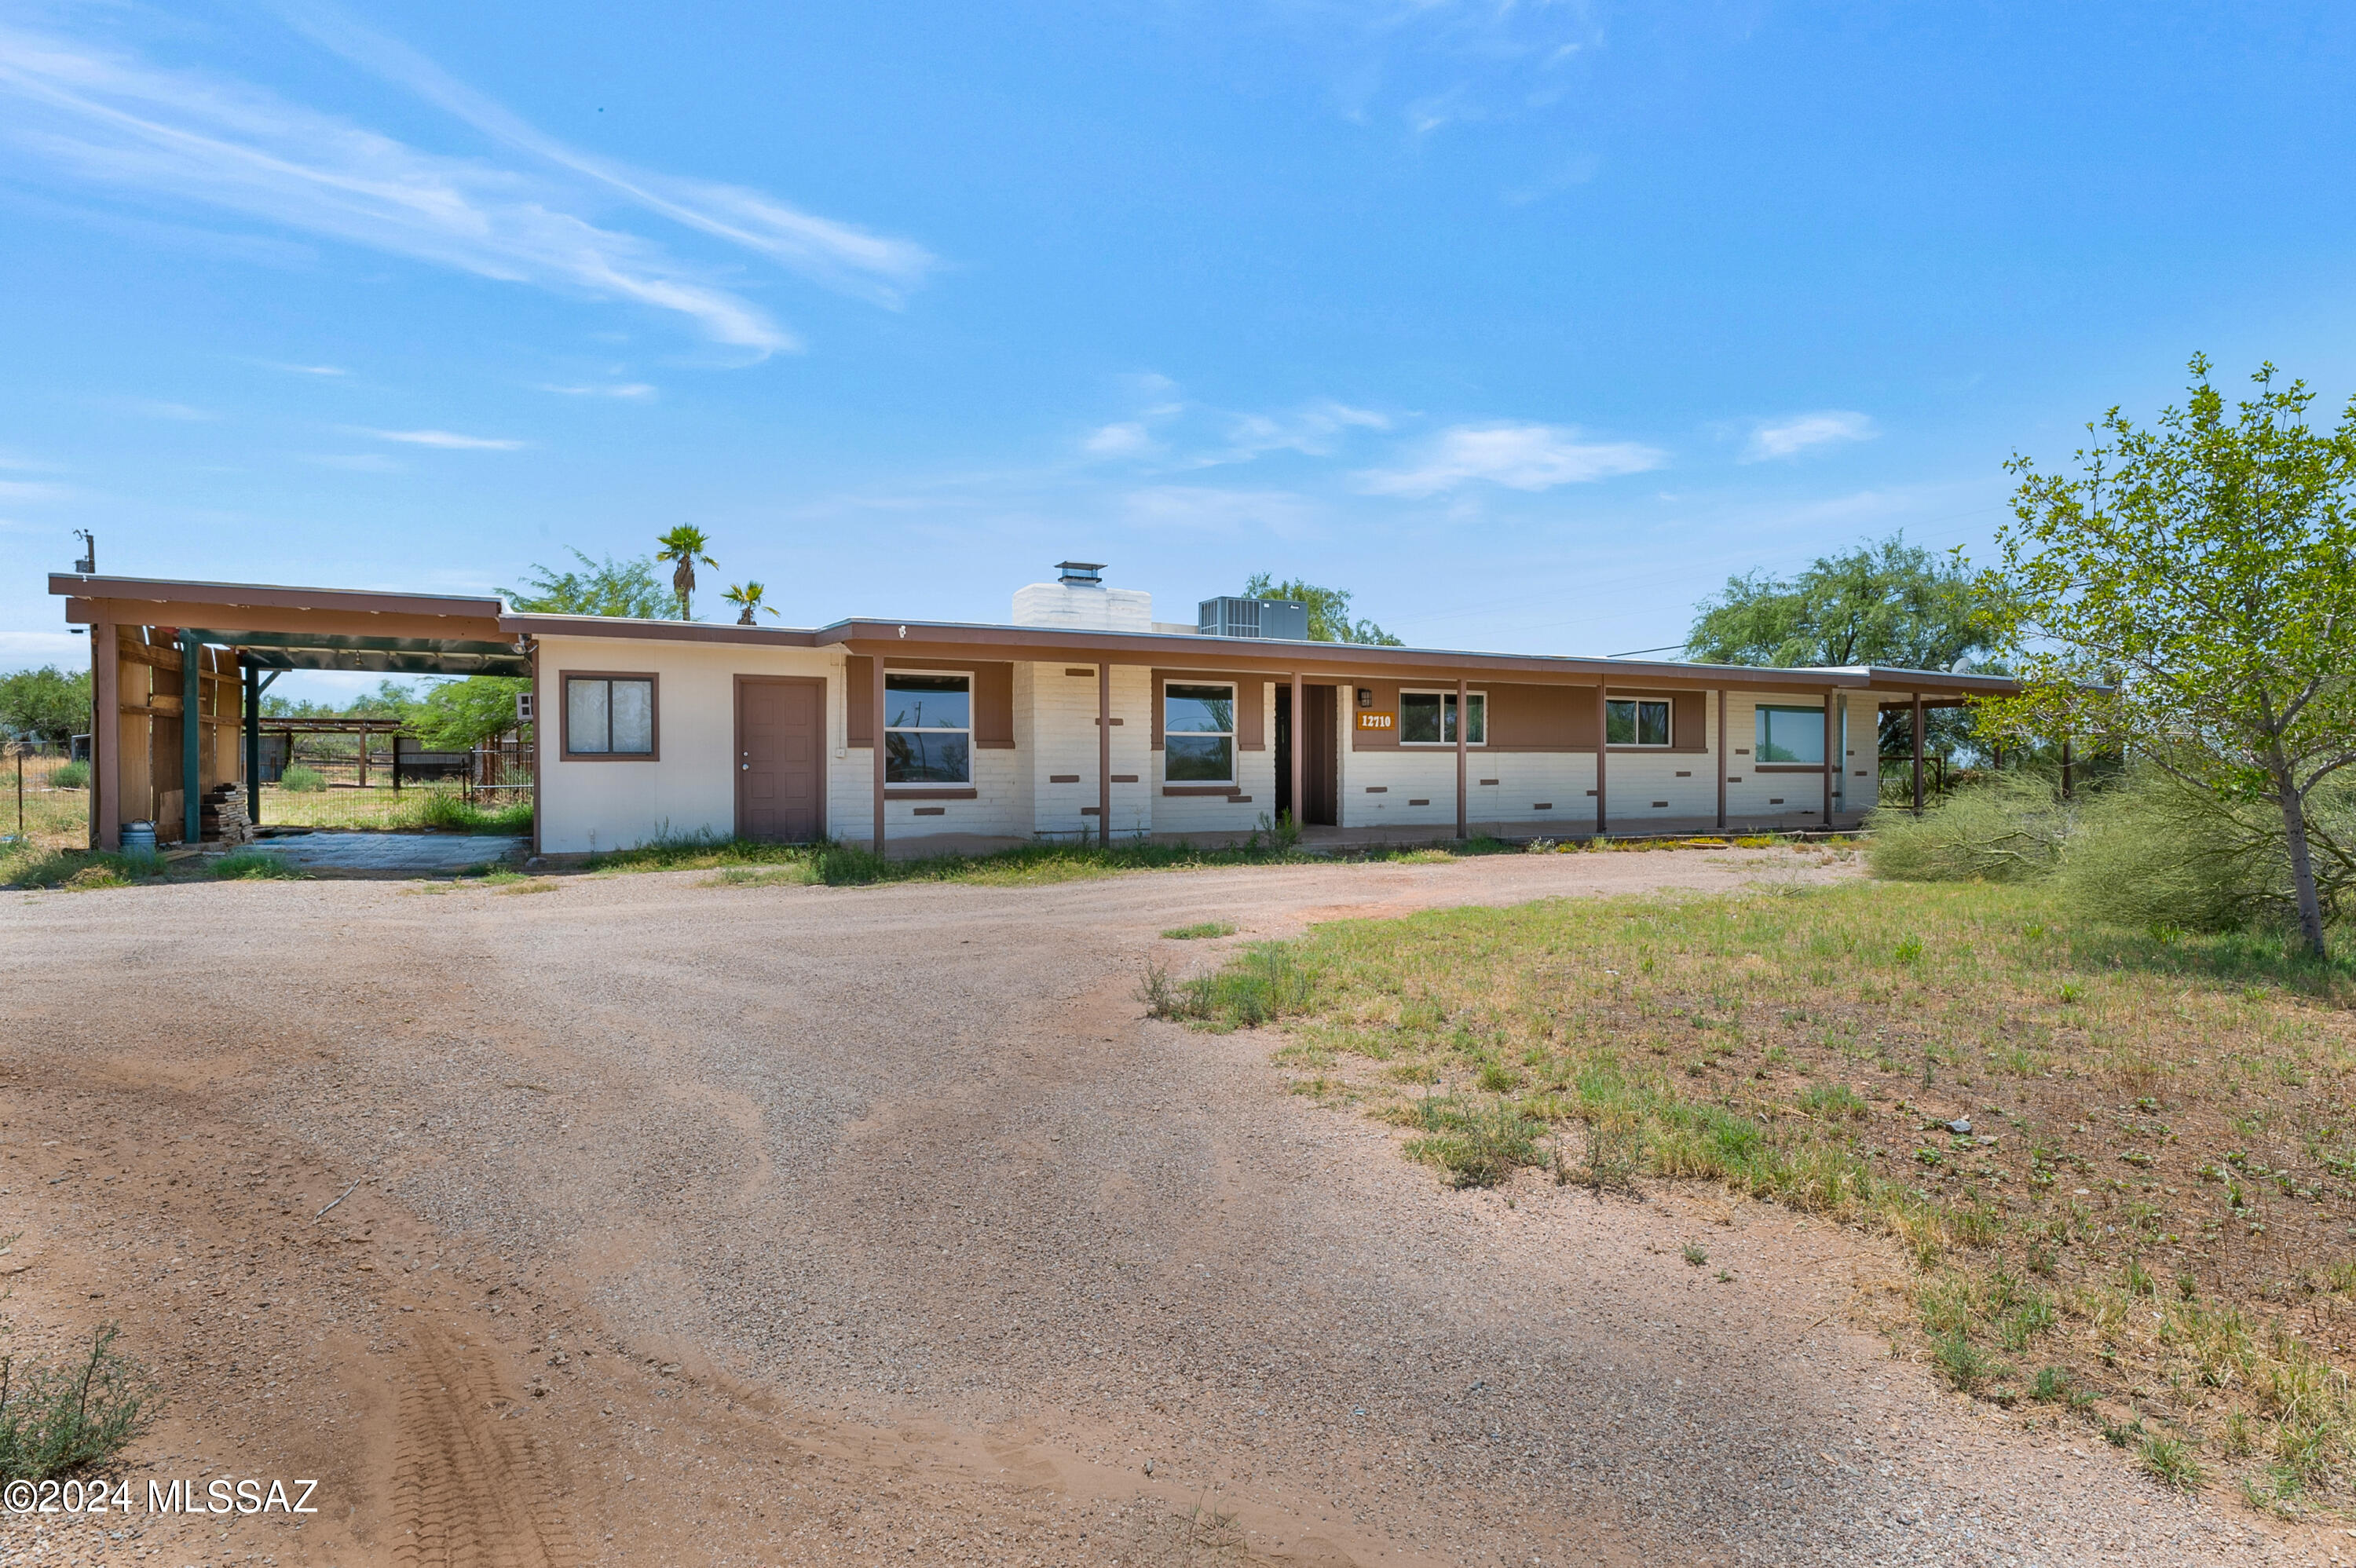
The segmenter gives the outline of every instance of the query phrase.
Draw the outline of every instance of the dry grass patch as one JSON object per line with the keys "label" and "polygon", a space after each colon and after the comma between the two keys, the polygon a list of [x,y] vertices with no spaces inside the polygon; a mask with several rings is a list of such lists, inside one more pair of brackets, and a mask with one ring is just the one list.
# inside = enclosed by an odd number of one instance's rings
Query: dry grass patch
{"label": "dry grass patch", "polygon": [[1648,1177],[1704,1180],[1894,1236],[1919,1267],[1911,1312],[1892,1331],[1952,1385],[2042,1422],[2095,1422],[2158,1478],[2186,1488],[2216,1475],[2285,1512],[2348,1505],[2356,1467],[2356,1136],[2349,1116],[2356,1056],[2356,966],[2305,961],[2271,937],[2126,930],[2066,922],[2041,886],[1859,884],[1737,896],[1560,901],[1324,925],[1297,942],[1255,944],[1215,976],[1148,981],[1155,1011],[1217,1029],[1283,1021],[1287,1063],[1320,1067],[1318,1095],[1402,1127],[1404,1151],[1464,1184],[1499,1182],[1525,1166],[1601,1189]]}

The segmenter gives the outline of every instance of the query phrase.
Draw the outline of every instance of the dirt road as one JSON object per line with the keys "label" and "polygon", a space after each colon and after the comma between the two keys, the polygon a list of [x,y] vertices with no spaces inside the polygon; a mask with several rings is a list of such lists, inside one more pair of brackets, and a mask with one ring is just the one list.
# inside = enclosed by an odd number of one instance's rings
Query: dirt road
{"label": "dirt road", "polygon": [[[542,892],[316,881],[7,895],[0,917],[13,1022],[0,1062],[0,1222],[15,1350],[62,1346],[109,1318],[162,1377],[170,1405],[134,1455],[130,1513],[5,1521],[26,1561],[470,1563],[897,1562],[1020,1563],[2211,1563],[2305,1560],[2232,1515],[2171,1499],[2085,1444],[1942,1394],[1849,1313],[1897,1264],[1859,1237],[1703,1192],[1602,1201],[1532,1179],[1497,1194],[1451,1192],[1395,1154],[1387,1130],[1286,1094],[1266,1038],[1206,1036],[1142,1020],[1130,994],[1148,958],[1207,965],[1229,944],[1163,942],[1161,928],[1221,915],[1262,936],[1341,915],[1667,886],[1725,891],[1767,877],[1841,875],[1763,850],[1134,875],[1045,888],[713,889],[693,874],[569,879]],[[151,1514],[147,1482],[317,1478],[313,1514]]]}

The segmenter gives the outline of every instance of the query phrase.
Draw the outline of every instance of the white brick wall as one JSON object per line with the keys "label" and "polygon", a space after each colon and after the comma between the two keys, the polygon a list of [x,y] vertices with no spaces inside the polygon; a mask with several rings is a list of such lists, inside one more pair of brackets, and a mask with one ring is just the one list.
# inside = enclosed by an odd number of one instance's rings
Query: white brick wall
{"label": "white brick wall", "polygon": [[[1086,677],[1065,673],[1082,665],[1039,664],[1016,667],[1017,738],[1025,760],[1022,767],[1033,801],[1028,831],[1044,838],[1069,839],[1096,836],[1097,820],[1091,809],[1100,803],[1097,724],[1098,687],[1093,666]],[[1138,781],[1112,785],[1111,833],[1116,839],[1150,833],[1153,827],[1151,746],[1151,671],[1141,667],[1115,666],[1111,677],[1112,739],[1110,773]],[[1058,776],[1076,775],[1076,782],[1055,783]]]}

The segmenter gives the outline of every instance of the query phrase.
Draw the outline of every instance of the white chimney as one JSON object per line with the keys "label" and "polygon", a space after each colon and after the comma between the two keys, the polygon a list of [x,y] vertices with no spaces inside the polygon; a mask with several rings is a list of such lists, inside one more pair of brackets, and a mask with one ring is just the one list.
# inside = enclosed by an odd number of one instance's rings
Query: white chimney
{"label": "white chimney", "polygon": [[1025,585],[1013,595],[1012,624],[1072,630],[1151,633],[1153,629],[1150,592],[1107,589],[1100,581],[1103,563],[1059,561],[1060,581]]}

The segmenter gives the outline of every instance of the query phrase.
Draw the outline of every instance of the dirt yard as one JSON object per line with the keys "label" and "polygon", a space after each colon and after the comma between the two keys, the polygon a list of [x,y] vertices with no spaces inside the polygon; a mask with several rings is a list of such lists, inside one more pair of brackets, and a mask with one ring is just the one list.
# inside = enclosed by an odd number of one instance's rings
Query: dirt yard
{"label": "dirt yard", "polygon": [[[1601,1200],[1530,1174],[1495,1192],[1456,1192],[1394,1154],[1390,1130],[1289,1096],[1267,1038],[1149,1024],[1132,994],[1148,959],[1202,967],[1237,943],[1347,914],[1846,873],[1768,850],[1150,873],[1034,889],[710,887],[694,872],[443,891],[391,882],[259,882],[8,895],[2,912],[11,1023],[0,1061],[0,1274],[12,1354],[61,1347],[108,1319],[162,1378],[169,1407],[133,1456],[131,1513],[5,1520],[7,1554],[22,1562],[537,1563],[2191,1563],[2336,1561],[2356,1540],[2263,1535],[2253,1518],[2174,1499],[2083,1438],[2025,1438],[1854,1325],[1901,1265],[1879,1243],[1699,1189]],[[146,1513],[148,1481],[317,1478],[313,1515]],[[1158,932],[1215,916],[1243,928],[1227,941],[1165,942]]]}

